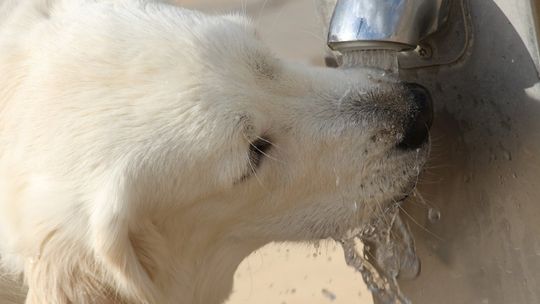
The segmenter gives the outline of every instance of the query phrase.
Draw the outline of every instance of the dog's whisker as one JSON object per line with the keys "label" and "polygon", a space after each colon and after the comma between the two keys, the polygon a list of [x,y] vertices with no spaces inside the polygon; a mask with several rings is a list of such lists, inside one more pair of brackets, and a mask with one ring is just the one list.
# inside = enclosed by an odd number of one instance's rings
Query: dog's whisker
{"label": "dog's whisker", "polygon": [[300,29],[299,32],[304,33],[305,33],[320,41],[321,42],[325,43],[326,41],[326,39],[322,37],[322,36],[311,31],[307,29]]}
{"label": "dog's whisker", "polygon": [[243,15],[247,15],[247,0],[241,0],[241,8]]}
{"label": "dog's whisker", "polygon": [[420,192],[416,189],[414,189],[413,195],[419,199],[421,204],[422,204],[428,208],[436,208],[436,207],[429,203]]}
{"label": "dog's whisker", "polygon": [[264,0],[262,5],[259,11],[257,18],[257,22],[259,23],[261,19],[263,12],[266,7],[268,0]]}
{"label": "dog's whisker", "polygon": [[284,164],[286,163],[282,161],[272,156],[271,156],[258,148],[257,146],[250,143],[250,146],[257,150],[259,152],[266,157],[271,160],[278,162],[282,164]]}
{"label": "dog's whisker", "polygon": [[344,93],[338,100],[338,110],[341,111],[344,99],[350,94],[351,90],[351,88],[348,88]]}
{"label": "dog's whisker", "polygon": [[285,9],[285,7],[283,4],[279,9],[277,14],[276,15],[276,16],[272,22],[270,29],[275,27],[277,22],[280,20]]}
{"label": "dog's whisker", "polygon": [[280,149],[282,148],[278,145],[277,145],[274,143],[265,138],[258,136],[257,135],[257,139],[259,139],[267,143],[268,143],[274,147],[278,149]]}
{"label": "dog's whisker", "polygon": [[382,205],[378,199],[375,199],[376,204],[379,209],[380,213],[381,213],[381,217],[385,223],[385,224],[389,225],[389,223],[387,221],[386,216],[386,212],[382,210]]}
{"label": "dog's whisker", "polygon": [[247,161],[251,169],[251,171],[253,175],[257,180],[261,187],[265,188],[266,189],[264,185],[258,175],[257,172],[256,168],[254,167],[250,158],[248,154],[247,159],[249,161]]}
{"label": "dog's whisker", "polygon": [[[264,156],[268,158],[269,159],[282,164],[284,164],[286,163],[274,157],[263,151],[258,147],[251,142],[245,133],[242,133],[244,138],[245,138],[249,145],[255,149]],[[275,146],[273,143],[259,136],[255,137],[265,142],[271,144],[269,145]]]}
{"label": "dog's whisker", "polygon": [[411,215],[402,207],[398,205],[398,208],[415,224],[424,231],[436,238],[436,239],[440,241],[444,241],[444,239],[440,236],[429,230],[429,229],[422,225]]}

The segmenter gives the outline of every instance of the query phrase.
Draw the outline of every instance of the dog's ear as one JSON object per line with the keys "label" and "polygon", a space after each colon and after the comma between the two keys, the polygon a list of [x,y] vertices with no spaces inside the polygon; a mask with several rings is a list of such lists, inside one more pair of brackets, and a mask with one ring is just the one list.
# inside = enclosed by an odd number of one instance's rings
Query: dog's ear
{"label": "dog's ear", "polygon": [[[91,244],[97,261],[102,264],[106,272],[111,276],[117,290],[125,297],[136,303],[159,303],[153,282],[148,271],[154,268],[145,260],[145,266],[141,261],[140,256],[136,253],[146,247],[139,236],[135,236],[136,244],[134,247],[133,235],[130,231],[134,212],[133,185],[129,179],[128,174],[121,169],[116,172],[112,172],[104,182],[92,205],[90,220]],[[143,253],[146,257],[148,254]]]}

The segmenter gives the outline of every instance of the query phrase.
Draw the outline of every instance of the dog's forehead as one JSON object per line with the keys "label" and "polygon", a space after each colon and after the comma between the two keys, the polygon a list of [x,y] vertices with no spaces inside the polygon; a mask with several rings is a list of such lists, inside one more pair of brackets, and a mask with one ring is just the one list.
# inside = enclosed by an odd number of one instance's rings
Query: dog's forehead
{"label": "dog's forehead", "polygon": [[255,26],[250,18],[240,14],[230,14],[222,16],[214,16],[219,19],[215,25],[209,30],[214,38],[211,43],[215,44],[215,49],[219,51],[218,60],[229,60],[231,64],[236,64],[233,70],[242,69],[237,64],[244,65],[249,69],[252,75],[261,78],[274,79],[278,71],[279,62],[276,57],[272,54],[268,46],[260,40]]}
{"label": "dog's forehead", "polygon": [[279,73],[279,61],[273,55],[266,46],[261,43],[258,39],[253,36],[245,38],[248,40],[243,47],[242,54],[243,58],[242,59],[243,63],[248,67],[251,74],[258,78],[273,80],[276,79]]}

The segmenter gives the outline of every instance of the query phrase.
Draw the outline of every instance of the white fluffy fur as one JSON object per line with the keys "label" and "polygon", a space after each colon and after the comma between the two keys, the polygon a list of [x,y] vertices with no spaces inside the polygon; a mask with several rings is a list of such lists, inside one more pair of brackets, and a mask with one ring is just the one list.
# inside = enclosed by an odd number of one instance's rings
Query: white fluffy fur
{"label": "white fluffy fur", "polygon": [[[396,82],[366,78],[365,73],[300,66],[277,59],[260,43],[250,22],[241,16],[210,16],[153,0],[1,0],[0,7],[0,253],[6,274],[21,275],[28,289],[26,304],[169,303],[211,304],[222,302],[230,294],[234,270],[245,256],[270,241],[302,241],[334,236],[375,216],[381,207],[408,190],[426,156],[425,148],[407,153],[393,148],[403,132],[403,122],[409,109],[403,88]],[[248,157],[250,143],[263,136],[273,143],[254,174]]]}

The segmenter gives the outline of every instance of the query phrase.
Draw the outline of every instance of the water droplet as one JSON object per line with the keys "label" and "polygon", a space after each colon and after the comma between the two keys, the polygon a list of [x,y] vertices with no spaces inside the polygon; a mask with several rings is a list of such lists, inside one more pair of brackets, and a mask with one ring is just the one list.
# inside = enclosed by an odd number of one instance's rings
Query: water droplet
{"label": "water droplet", "polygon": [[429,208],[428,213],[428,218],[431,223],[435,223],[439,221],[441,218],[441,214],[439,210],[435,208]]}
{"label": "water droplet", "polygon": [[[390,209],[384,218],[379,217],[370,224],[361,229],[359,233],[350,238],[344,239],[339,241],[344,250],[346,263],[360,272],[368,288],[381,303],[406,304],[411,302],[400,292],[397,280],[398,275],[407,278],[415,277],[419,273],[420,263],[415,251],[414,242],[407,225],[401,219],[399,215],[399,208],[395,207]],[[364,242],[364,255],[358,252],[357,240]]]}

